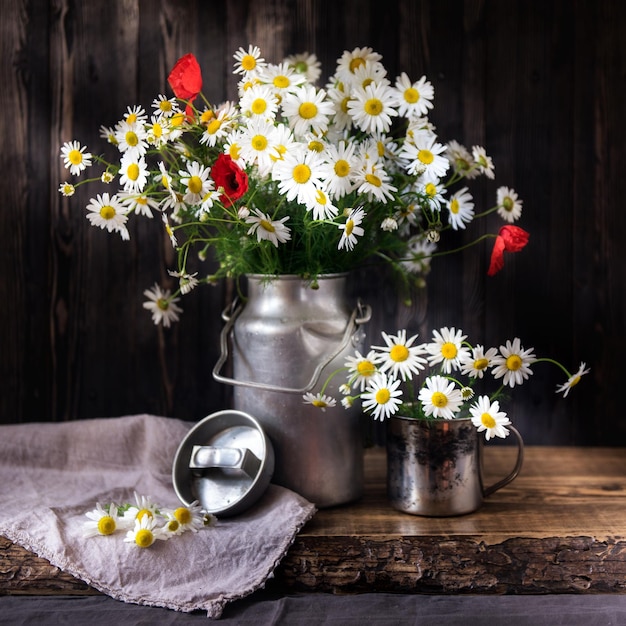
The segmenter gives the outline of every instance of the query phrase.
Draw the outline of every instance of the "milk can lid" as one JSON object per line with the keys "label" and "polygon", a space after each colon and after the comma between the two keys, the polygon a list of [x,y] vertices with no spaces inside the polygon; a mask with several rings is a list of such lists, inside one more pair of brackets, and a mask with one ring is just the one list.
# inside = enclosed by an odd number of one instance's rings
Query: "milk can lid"
{"label": "milk can lid", "polygon": [[238,410],[224,410],[209,415],[193,426],[179,446],[173,461],[172,472],[173,486],[180,500],[187,506],[197,499],[205,511],[216,515],[229,516],[241,513],[257,501],[267,488],[274,470],[274,452],[271,442],[260,425],[252,416]]}

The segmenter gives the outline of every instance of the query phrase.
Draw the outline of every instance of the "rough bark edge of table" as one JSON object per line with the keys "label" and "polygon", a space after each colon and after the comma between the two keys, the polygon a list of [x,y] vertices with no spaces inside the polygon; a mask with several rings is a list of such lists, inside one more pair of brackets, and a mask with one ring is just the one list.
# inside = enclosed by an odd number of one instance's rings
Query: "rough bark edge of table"
{"label": "rough bark edge of table", "polygon": [[[382,592],[459,594],[468,593],[626,593],[626,541],[614,540],[597,541],[589,537],[516,538],[490,545],[476,537],[394,537],[386,539],[366,537],[299,537],[275,572],[278,584],[295,591],[314,591],[340,593]],[[0,595],[35,595],[52,594],[85,595],[100,593],[85,583],[51,565],[48,561],[0,536]]]}

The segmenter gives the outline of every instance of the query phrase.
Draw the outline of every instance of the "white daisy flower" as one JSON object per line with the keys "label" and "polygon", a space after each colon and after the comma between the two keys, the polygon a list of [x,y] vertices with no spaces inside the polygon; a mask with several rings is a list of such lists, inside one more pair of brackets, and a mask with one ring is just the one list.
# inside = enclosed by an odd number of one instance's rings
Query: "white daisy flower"
{"label": "white daisy flower", "polygon": [[115,133],[118,149],[123,153],[128,153],[137,158],[146,154],[148,147],[147,134],[143,127],[135,124],[130,124],[127,122],[121,122],[116,126]]}
{"label": "white daisy flower", "polygon": [[251,235],[256,233],[258,243],[262,240],[268,240],[277,247],[279,243],[283,243],[291,239],[290,229],[283,224],[288,220],[288,216],[281,219],[273,221],[269,215],[262,212],[258,209],[254,210],[255,215],[249,215],[245,220],[245,222],[252,225],[246,234]]}
{"label": "white daisy flower", "polygon": [[140,105],[136,105],[132,107],[128,106],[125,114],[124,115],[123,122],[131,126],[140,126],[146,123],[147,119],[147,115],[145,109]]}
{"label": "white daisy flower", "polygon": [[275,163],[272,173],[272,178],[278,182],[280,192],[286,195],[287,200],[291,201],[295,200],[304,205],[315,202],[317,190],[323,188],[321,166],[321,158],[319,154],[313,151],[301,149],[285,153],[282,159]]}
{"label": "white daisy flower", "polygon": [[397,412],[402,403],[401,397],[402,393],[398,388],[401,382],[399,379],[395,379],[380,372],[370,381],[365,392],[361,395],[363,411],[372,411],[374,419],[384,420]]}
{"label": "white daisy flower", "polygon": [[[178,245],[177,239],[175,235],[174,230],[170,224],[168,216],[164,211],[162,214],[162,221],[173,248],[176,249]],[[167,202],[162,205],[164,209],[168,203]],[[177,218],[175,213],[171,216],[174,218]],[[177,205],[181,203],[178,201]]]}
{"label": "white daisy flower", "polygon": [[192,161],[188,166],[186,171],[184,170],[179,171],[180,181],[181,185],[186,186],[186,192],[183,199],[187,204],[201,204],[205,195],[214,189],[214,181],[209,177],[210,169],[198,162]]}
{"label": "white daisy flower", "polygon": [[241,113],[253,117],[257,116],[265,119],[275,119],[278,108],[278,100],[270,85],[258,84],[252,86],[243,93],[240,100],[240,105]]}
{"label": "white daisy flower", "polygon": [[427,115],[429,110],[433,108],[434,89],[431,83],[423,76],[415,83],[412,84],[407,74],[403,72],[396,80],[394,92],[399,115],[411,119],[415,119]]}
{"label": "white daisy flower", "polygon": [[415,137],[415,142],[405,142],[401,151],[400,156],[409,161],[407,172],[412,175],[424,175],[430,178],[442,178],[446,173],[450,165],[448,159],[442,155],[445,151],[445,146],[436,142],[436,138],[429,133],[421,133]]}
{"label": "white daisy flower", "polygon": [[590,368],[586,368],[585,362],[581,362],[578,371],[568,378],[566,382],[561,385],[557,387],[556,393],[561,393],[562,391],[565,398],[568,394],[573,387],[579,383],[581,377],[586,374],[590,372]]}
{"label": "white daisy flower", "polygon": [[127,531],[124,541],[130,543],[134,543],[141,548],[147,548],[153,545],[156,539],[163,539],[164,537],[159,531],[156,526],[156,519],[146,515],[139,519],[135,520],[133,529]]}
{"label": "white daisy flower", "polygon": [[354,73],[359,67],[364,66],[366,62],[375,63],[382,61],[382,56],[369,47],[365,47],[361,48],[357,47],[350,51],[344,51],[341,56],[337,61],[336,80],[340,82],[351,85],[354,78]]}
{"label": "white daisy flower", "polygon": [[237,143],[239,146],[239,157],[247,164],[256,164],[259,170],[260,176],[266,176],[272,169],[274,161],[279,155],[275,148],[276,146],[277,127],[269,120],[257,117],[249,120],[246,125],[241,130],[237,137]]}
{"label": "white daisy flower", "polygon": [[470,223],[474,217],[474,207],[473,198],[467,187],[463,188],[455,192],[447,203],[448,211],[449,209],[448,221],[454,230],[465,229],[467,223]]}
{"label": "white daisy flower", "polygon": [[398,222],[392,217],[387,217],[382,221],[381,226],[381,230],[388,232],[392,232],[398,230]]}
{"label": "white daisy flower", "polygon": [[485,438],[487,441],[491,438],[496,436],[504,439],[509,433],[509,429],[505,427],[511,424],[505,413],[500,411],[499,402],[495,401],[491,402],[488,396],[485,395],[478,398],[476,402],[470,407],[470,411],[472,423],[476,426],[479,432],[485,432]]}
{"label": "white daisy flower", "polygon": [[327,130],[330,118],[335,110],[331,101],[326,100],[326,93],[323,89],[317,90],[311,85],[304,85],[297,88],[291,93],[286,94],[282,102],[283,115],[289,120],[289,125],[296,136],[302,137],[308,132],[322,134]]}
{"label": "white daisy flower", "polygon": [[300,85],[304,84],[306,80],[305,76],[297,72],[293,69],[289,67],[288,63],[284,62],[277,65],[273,64],[269,64],[261,70],[258,77],[261,83],[267,84],[271,86],[274,92],[282,100],[286,94],[292,92]]}
{"label": "white daisy flower", "polygon": [[407,256],[401,262],[404,267],[414,274],[428,274],[430,270],[432,255],[437,251],[437,244],[428,240],[421,235],[413,236],[408,242],[407,247]]}
{"label": "white daisy flower", "polygon": [[116,195],[111,196],[107,193],[103,193],[102,195],[98,194],[95,199],[91,199],[86,208],[88,212],[86,216],[92,225],[105,229],[109,232],[119,232],[123,240],[128,240],[130,235],[126,227],[127,218],[127,208],[123,206]]}
{"label": "white daisy flower", "polygon": [[141,193],[146,185],[148,178],[148,167],[144,157],[138,156],[133,152],[126,152],[123,156],[120,163],[120,183],[123,187],[125,192],[130,193]]}
{"label": "white daisy flower", "polygon": [[519,338],[515,338],[512,342],[508,339],[505,346],[500,346],[500,354],[494,357],[492,361],[493,366],[492,373],[495,379],[503,378],[503,384],[512,387],[521,384],[533,373],[529,366],[536,361],[532,348],[527,350],[523,349]]}
{"label": "white daisy flower", "polygon": [[238,50],[233,56],[236,61],[234,68],[233,73],[247,75],[254,72],[257,72],[266,66],[265,60],[261,56],[261,52],[258,46],[250,45],[246,51],[242,46]]}
{"label": "white daisy flower", "polygon": [[322,162],[320,167],[320,171],[329,193],[333,198],[338,199],[344,196],[352,191],[354,187],[352,181],[354,169],[356,167],[355,146],[352,142],[344,141],[340,141],[336,144],[328,144],[322,156]]}
{"label": "white daisy flower", "polygon": [[431,356],[427,358],[429,366],[431,366],[441,363],[442,371],[449,375],[454,370],[460,369],[461,363],[469,354],[468,348],[462,345],[467,336],[459,329],[444,327],[439,331],[433,331],[433,341],[427,345],[426,349]]}
{"label": "white daisy flower", "polygon": [[179,279],[179,287],[181,294],[186,295],[191,291],[199,284],[199,280],[197,278],[197,272],[191,274],[168,270],[169,276],[175,277]]}
{"label": "white daisy flower", "polygon": [[113,128],[102,125],[99,128],[99,137],[106,140],[109,143],[113,145],[117,145],[117,140],[115,136],[115,131]]}
{"label": "white daisy flower", "polygon": [[63,159],[65,167],[70,170],[70,175],[78,175],[89,166],[90,166],[92,157],[91,153],[85,151],[85,147],[80,145],[79,141],[71,141],[64,144],[61,149],[61,155]]}
{"label": "white daisy flower", "polygon": [[386,346],[372,346],[378,352],[380,360],[380,371],[385,372],[390,371],[393,376],[400,377],[405,380],[410,380],[414,374],[418,374],[420,370],[424,369],[426,361],[422,356],[423,352],[423,347],[413,345],[418,336],[417,333],[407,340],[406,335],[406,330],[402,329],[395,335],[390,335],[383,331],[382,336],[385,342]]}
{"label": "white daisy flower", "polygon": [[144,215],[149,218],[153,218],[152,210],[159,210],[159,203],[150,195],[143,193],[131,193],[123,192],[119,194],[119,198],[123,205],[127,208],[129,213],[134,212],[139,215]]}
{"label": "white daisy flower", "polygon": [[102,507],[98,502],[95,509],[85,514],[90,520],[83,523],[83,536],[87,538],[102,535],[112,535],[118,528],[119,522],[119,518],[117,505],[111,503],[107,509]]}
{"label": "white daisy flower", "polygon": [[432,416],[436,418],[453,419],[456,413],[460,408],[463,402],[462,394],[452,381],[442,376],[437,375],[426,378],[425,382],[425,386],[421,388],[418,397],[422,404],[426,416]]}
{"label": "white daisy flower", "polygon": [[62,195],[66,197],[70,197],[74,195],[75,191],[75,186],[68,182],[64,182],[59,186],[59,191]]}
{"label": "white daisy flower", "polygon": [[473,378],[482,378],[489,367],[491,367],[493,358],[498,354],[496,348],[489,348],[486,352],[482,345],[478,344],[472,348],[471,353],[465,353],[459,357],[461,365],[461,374],[469,376]]}
{"label": "white daisy flower", "polygon": [[322,70],[320,62],[315,54],[310,54],[307,52],[286,56],[285,61],[296,72],[304,75],[308,83],[315,84],[321,75]]}
{"label": "white daisy flower", "polygon": [[366,215],[367,215],[361,207],[355,209],[351,209],[347,217],[345,224],[339,224],[338,228],[343,231],[338,244],[338,249],[344,248],[348,251],[353,250],[357,242],[357,236],[362,236],[364,233],[364,229],[358,224],[361,224]]}
{"label": "white daisy flower", "polygon": [[356,170],[354,180],[358,193],[367,195],[368,201],[375,199],[382,203],[386,204],[389,200],[393,200],[393,193],[398,189],[390,183],[391,177],[385,170],[381,163],[376,160],[366,160],[364,159]]}
{"label": "white daisy flower", "polygon": [[158,148],[167,143],[169,132],[169,125],[166,117],[153,115],[149,123],[146,128],[147,133],[146,136],[148,143]]}
{"label": "white daisy flower", "polygon": [[480,146],[472,146],[472,156],[480,173],[485,175],[488,179],[495,179],[494,165],[491,158],[486,153],[485,149]]}
{"label": "white daisy flower", "polygon": [[497,189],[497,197],[498,215],[511,224],[521,217],[523,201],[518,198],[518,194],[511,188],[503,186]]}
{"label": "white daisy flower", "polygon": [[[380,356],[372,349],[364,357],[359,351],[355,351],[355,355],[346,358],[345,365],[348,369],[348,376],[351,385],[358,386],[362,392],[365,387],[372,379],[378,371],[377,364],[380,360]],[[349,392],[350,387],[348,387],[348,394]]]}
{"label": "white daisy flower", "polygon": [[471,154],[466,147],[454,140],[451,140],[446,146],[446,155],[454,170],[454,172],[468,179],[476,178],[480,173],[474,160]]}
{"label": "white daisy flower", "polygon": [[336,400],[330,396],[325,395],[320,392],[316,393],[316,394],[308,392],[303,395],[303,400],[305,404],[310,404],[323,411],[327,408],[336,406]]}
{"label": "white daisy flower", "polygon": [[176,304],[181,298],[171,296],[170,289],[162,290],[158,284],[155,284],[153,288],[144,290],[144,295],[149,300],[143,303],[143,307],[151,312],[153,322],[156,326],[161,323],[165,327],[169,327],[173,321],[178,321],[180,312],[182,314],[182,309]]}
{"label": "white daisy flower", "polygon": [[314,199],[306,204],[306,209],[313,212],[313,219],[318,220],[324,220],[326,219],[331,220],[338,215],[338,209],[332,202],[326,192],[321,189],[316,189],[316,191]]}
{"label": "white daisy flower", "polygon": [[197,532],[205,526],[205,513],[197,499],[187,506],[181,506],[174,509],[167,509],[162,512],[167,521],[163,530],[170,535],[178,535],[188,531]]}
{"label": "white daisy flower", "polygon": [[444,196],[447,192],[445,187],[438,178],[432,178],[422,177],[422,182],[417,186],[417,190],[426,197],[432,210],[440,211],[442,203],[444,200]]}
{"label": "white daisy flower", "polygon": [[392,119],[390,118],[397,116],[397,112],[394,108],[394,95],[391,88],[383,84],[377,84],[372,83],[363,88],[358,88],[352,91],[350,99],[347,104],[349,114],[353,119],[356,126],[366,133],[372,133],[377,132],[386,133],[390,130]]}
{"label": "white daisy flower", "polygon": [[175,98],[168,98],[164,95],[160,94],[152,101],[152,107],[155,115],[166,117],[170,117],[176,113],[180,112],[180,108]]}

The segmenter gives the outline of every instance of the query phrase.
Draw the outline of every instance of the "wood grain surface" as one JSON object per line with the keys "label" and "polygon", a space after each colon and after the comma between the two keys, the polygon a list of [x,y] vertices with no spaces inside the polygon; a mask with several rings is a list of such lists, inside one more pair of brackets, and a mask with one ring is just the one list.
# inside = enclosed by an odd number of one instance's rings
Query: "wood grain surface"
{"label": "wood grain surface", "polygon": [[[318,511],[297,537],[276,572],[276,584],[286,589],[348,593],[379,591],[413,593],[626,593],[626,448],[583,448],[529,447],[522,471],[514,482],[490,496],[479,511],[462,517],[430,518],[404,514],[389,507],[385,493],[386,455],[380,447],[366,453],[366,486],[363,498],[354,504]],[[44,560],[0,537],[0,594],[81,594],[97,592]],[[494,446],[486,451],[485,474],[487,484],[507,474],[514,463],[515,450],[508,446]]]}

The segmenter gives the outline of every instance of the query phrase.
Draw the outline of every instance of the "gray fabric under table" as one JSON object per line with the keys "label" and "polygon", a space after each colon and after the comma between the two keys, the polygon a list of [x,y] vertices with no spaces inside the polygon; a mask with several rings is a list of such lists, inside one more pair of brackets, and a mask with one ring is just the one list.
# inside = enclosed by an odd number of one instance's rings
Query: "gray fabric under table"
{"label": "gray fabric under table", "polygon": [[146,624],[170,625],[231,624],[253,624],[257,626],[290,624],[347,626],[358,625],[471,626],[492,625],[519,626],[626,626],[626,595],[557,595],[483,596],[401,595],[379,593],[339,596],[321,593],[282,595],[262,591],[227,606],[220,620],[208,620],[205,612],[181,613],[166,609],[126,604],[106,596],[0,596],[0,623],[15,626],[41,624],[46,626],[58,624],[100,626],[115,624],[134,626]]}

